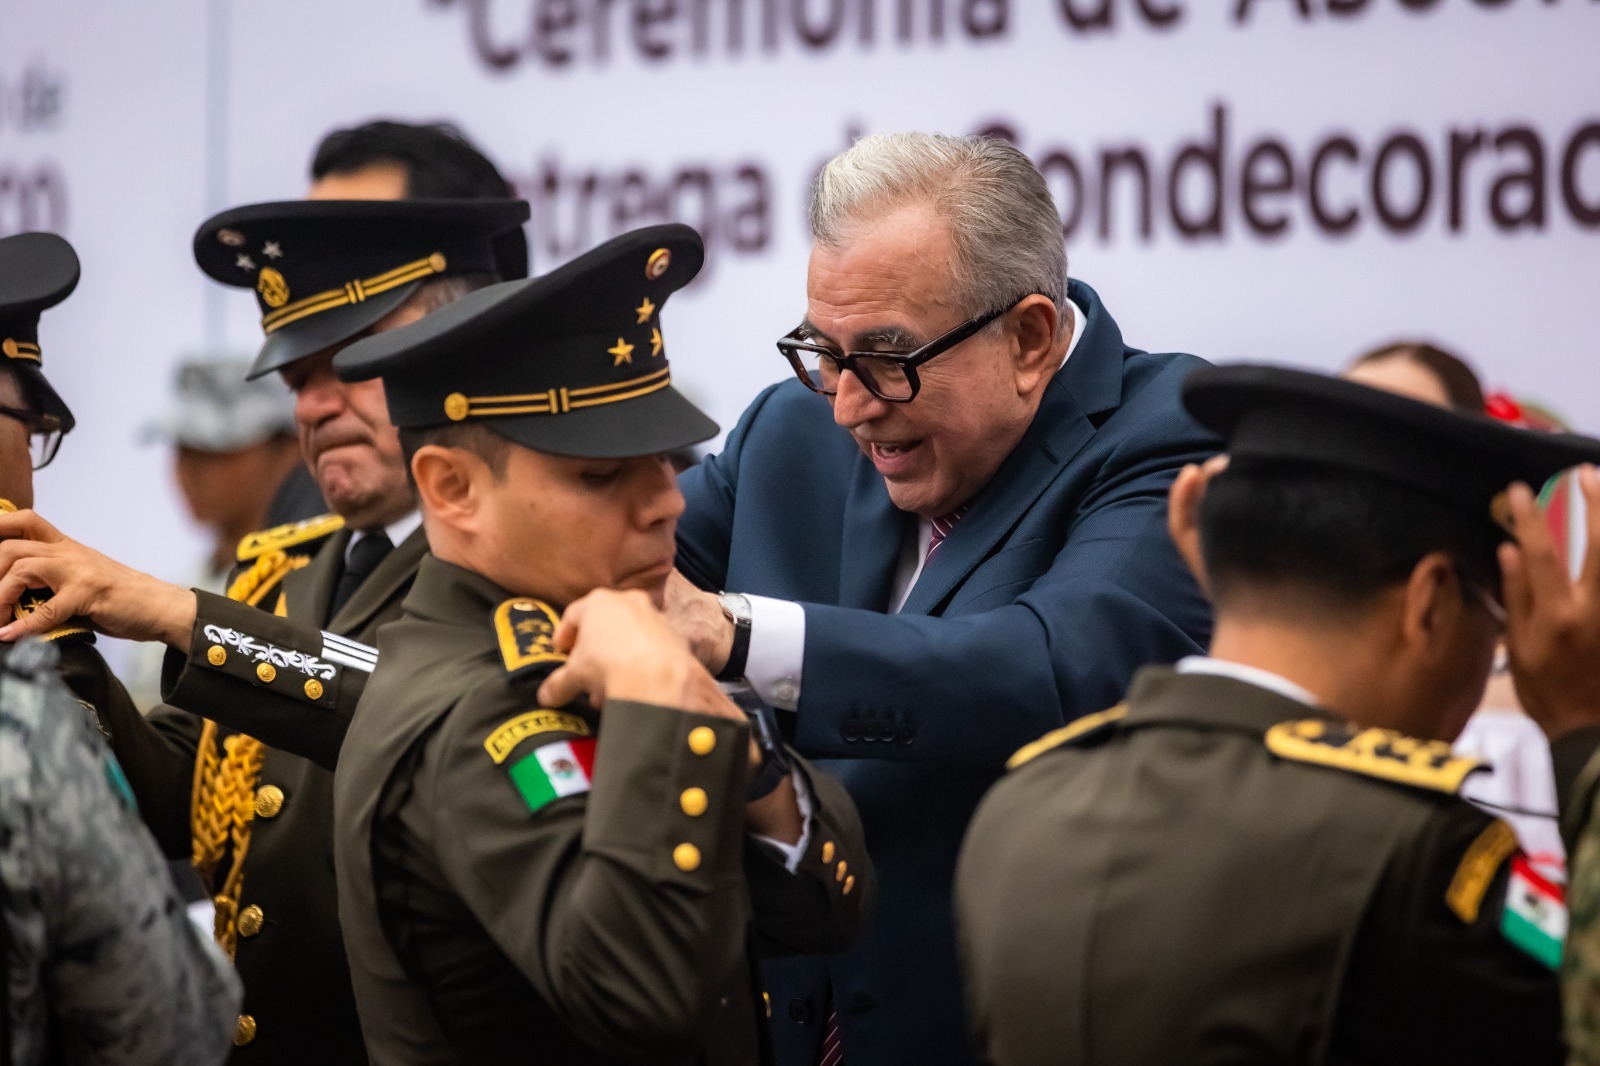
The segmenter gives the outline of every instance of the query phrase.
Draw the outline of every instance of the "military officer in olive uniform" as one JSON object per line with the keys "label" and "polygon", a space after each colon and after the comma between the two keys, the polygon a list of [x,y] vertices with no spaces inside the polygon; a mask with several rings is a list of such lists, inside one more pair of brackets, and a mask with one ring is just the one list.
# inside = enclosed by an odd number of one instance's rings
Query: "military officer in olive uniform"
{"label": "military officer in olive uniform", "polygon": [[350,714],[377,657],[372,645],[377,627],[396,616],[427,546],[393,426],[388,423],[381,386],[343,384],[331,372],[332,355],[354,338],[397,328],[485,283],[526,275],[526,262],[507,261],[498,250],[528,216],[522,201],[313,201],[253,205],[224,212],[201,226],[193,242],[198,263],[215,281],[256,291],[267,338],[251,373],[279,372],[293,389],[302,448],[323,493],[339,513],[246,538],[228,597],[180,588],[136,572],[63,537],[31,512],[0,517],[0,536],[27,536],[6,543],[0,599],[10,584],[53,588],[33,624],[79,612],[113,635],[167,643],[162,705],[145,720],[129,703],[99,710],[148,824],[169,856],[191,858],[215,898],[217,939],[234,958],[246,991],[235,1034],[234,1062],[361,1062],[364,1052],[338,925],[331,848],[333,765]]}
{"label": "military officer in olive uniform", "polygon": [[1600,457],[1600,440],[1519,430],[1318,375],[1255,366],[1196,370],[1183,389],[1187,409],[1229,441],[1225,471],[1186,469],[1171,493],[1174,537],[1213,595],[1218,618],[1210,654],[1140,673],[1122,706],[1080,720],[1022,750],[980,808],[964,843],[956,884],[971,1020],[986,1062],[1012,1064],[1287,1063],[1560,1063],[1563,1058],[1555,974],[1565,922],[1560,885],[1519,851],[1511,827],[1459,798],[1460,783],[1481,766],[1448,747],[1480,699],[1500,631],[1497,503],[1515,480],[1539,485],[1558,470]]}
{"label": "military officer in olive uniform", "polygon": [[672,566],[676,518],[683,508],[667,452],[712,437],[717,427],[673,389],[658,316],[669,295],[696,275],[705,253],[694,230],[673,224],[628,233],[540,279],[485,288],[415,326],[354,344],[335,360],[345,378],[381,377],[419,488],[430,545],[400,619],[379,634],[379,667],[367,686],[336,773],[336,839],[341,915],[369,1052],[376,1063],[754,1063],[771,1061],[754,954],[844,949],[874,888],[856,813],[844,789],[785,749],[768,711],[748,716],[725,697],[658,611]]}

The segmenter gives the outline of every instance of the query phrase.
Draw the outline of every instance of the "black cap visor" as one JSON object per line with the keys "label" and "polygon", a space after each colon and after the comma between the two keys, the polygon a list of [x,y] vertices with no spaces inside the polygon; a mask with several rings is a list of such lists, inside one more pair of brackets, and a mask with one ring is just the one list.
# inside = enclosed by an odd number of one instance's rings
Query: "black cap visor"
{"label": "black cap visor", "polygon": [[572,457],[603,459],[638,457],[669,452],[708,440],[716,435],[720,427],[675,389],[668,387],[645,396],[603,406],[556,415],[533,415],[487,418],[479,422],[513,441],[541,452]]}
{"label": "black cap visor", "polygon": [[419,280],[367,298],[360,302],[320,312],[288,324],[268,335],[246,379],[253,380],[283,368],[296,361],[358,336],[398,308],[425,283]]}
{"label": "black cap visor", "polygon": [[6,360],[7,364],[18,373],[20,381],[40,412],[60,418],[63,435],[75,428],[75,417],[37,365],[19,360]]}

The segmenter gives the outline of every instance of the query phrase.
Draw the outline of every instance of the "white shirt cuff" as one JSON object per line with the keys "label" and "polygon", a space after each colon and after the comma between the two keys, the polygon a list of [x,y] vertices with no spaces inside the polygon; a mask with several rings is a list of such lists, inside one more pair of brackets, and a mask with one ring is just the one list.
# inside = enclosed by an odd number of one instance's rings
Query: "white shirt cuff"
{"label": "white shirt cuff", "polygon": [[807,849],[810,840],[813,805],[808,786],[803,776],[797,772],[791,772],[797,803],[802,821],[802,831],[797,843],[789,844],[767,836],[751,834],[759,841],[777,850],[783,859],[786,870],[791,874],[795,873]]}
{"label": "white shirt cuff", "polygon": [[751,610],[751,630],[744,680],[763,702],[779,710],[796,711],[800,697],[805,635],[805,611],[799,603],[747,594]]}

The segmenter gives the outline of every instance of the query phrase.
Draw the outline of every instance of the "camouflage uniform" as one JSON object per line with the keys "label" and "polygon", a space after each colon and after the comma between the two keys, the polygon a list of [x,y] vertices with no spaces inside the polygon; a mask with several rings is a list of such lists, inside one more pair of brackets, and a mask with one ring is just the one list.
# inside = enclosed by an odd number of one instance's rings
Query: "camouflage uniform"
{"label": "camouflage uniform", "polygon": [[1563,952],[1561,977],[1565,1034],[1569,1049],[1569,1062],[1575,1066],[1600,1066],[1600,820],[1595,809],[1600,799],[1600,759],[1593,756],[1600,743],[1600,727],[1590,727],[1553,741],[1552,754],[1563,815],[1563,837],[1567,848],[1569,881],[1567,891],[1569,929]]}
{"label": "camouflage uniform", "polygon": [[161,855],[139,820],[123,774],[84,709],[56,679],[57,649],[30,642],[8,650],[0,674],[0,932],[5,943],[7,1026],[11,1064],[22,1066],[60,1062],[111,1064],[210,1064],[220,1062],[228,1050],[241,989],[224,959],[192,926],[170,882]]}

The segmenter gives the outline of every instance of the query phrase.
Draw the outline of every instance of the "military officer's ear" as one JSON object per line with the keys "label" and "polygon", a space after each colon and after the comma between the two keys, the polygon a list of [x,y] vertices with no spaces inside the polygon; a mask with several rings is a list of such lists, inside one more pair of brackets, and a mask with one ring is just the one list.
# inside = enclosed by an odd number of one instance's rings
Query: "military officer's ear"
{"label": "military officer's ear", "polygon": [[490,472],[484,460],[466,450],[425,443],[415,451],[411,461],[411,470],[425,514],[458,527],[476,511],[484,483],[489,478]]}
{"label": "military officer's ear", "polygon": [[1203,464],[1188,464],[1180,472],[1169,491],[1168,528],[1171,538],[1203,592],[1210,596],[1209,583],[1204,564],[1200,526],[1200,509],[1202,499],[1211,479],[1227,468],[1228,460],[1227,455],[1217,455]]}
{"label": "military officer's ear", "polygon": [[1424,556],[1413,568],[1404,588],[1401,627],[1404,641],[1413,648],[1430,655],[1448,654],[1455,644],[1454,630],[1467,606],[1468,591],[1462,584],[1456,564],[1447,552],[1435,551]]}

